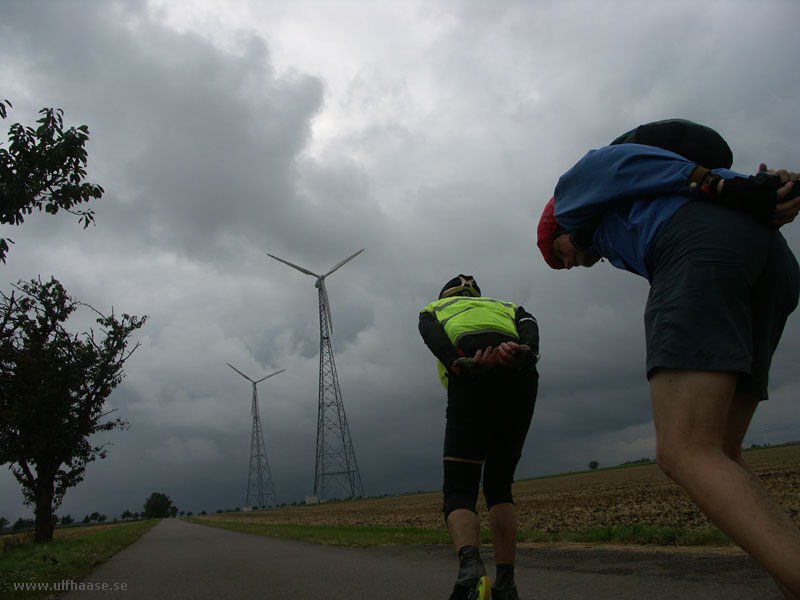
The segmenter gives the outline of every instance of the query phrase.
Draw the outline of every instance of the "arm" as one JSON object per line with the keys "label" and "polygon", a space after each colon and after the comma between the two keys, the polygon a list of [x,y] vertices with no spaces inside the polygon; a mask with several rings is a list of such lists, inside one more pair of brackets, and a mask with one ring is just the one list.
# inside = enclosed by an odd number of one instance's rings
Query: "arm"
{"label": "arm", "polygon": [[537,320],[521,306],[516,309],[516,316],[515,320],[519,336],[520,344],[528,345],[532,350],[534,354],[538,356],[539,352],[539,330]]}
{"label": "arm", "polygon": [[800,207],[800,202],[795,202],[800,190],[793,190],[794,184],[787,183],[797,179],[797,173],[767,171],[763,164],[760,172],[776,175],[776,179],[746,176],[726,169],[708,170],[672,152],[655,147],[632,144],[623,144],[590,151],[571,169],[560,178],[555,190],[555,216],[560,225],[570,231],[588,231],[588,236],[580,236],[576,241],[578,246],[586,246],[591,240],[591,233],[608,206],[615,201],[653,197],[666,194],[697,195],[707,200],[729,206],[747,213],[763,223],[778,227],[794,219]]}
{"label": "arm", "polygon": [[637,144],[623,144],[616,146],[609,146],[590,151],[574,166],[560,178],[555,190],[555,215],[559,224],[569,230],[579,229],[593,223],[598,216],[602,215],[609,204],[620,200],[653,196],[669,193],[689,194],[687,182],[697,166],[679,155],[656,147]]}
{"label": "arm", "polygon": [[451,370],[453,363],[458,357],[457,352],[450,341],[442,325],[431,312],[422,311],[419,316],[419,331],[425,344],[441,363],[449,370]]}

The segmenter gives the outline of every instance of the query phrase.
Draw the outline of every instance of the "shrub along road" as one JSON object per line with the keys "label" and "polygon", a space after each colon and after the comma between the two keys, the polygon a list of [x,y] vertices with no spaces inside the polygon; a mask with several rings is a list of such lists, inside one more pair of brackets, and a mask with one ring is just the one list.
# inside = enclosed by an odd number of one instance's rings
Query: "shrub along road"
{"label": "shrub along road", "polygon": [[[262,537],[168,519],[162,521],[145,536],[101,566],[82,583],[92,590],[71,592],[63,597],[68,600],[113,598],[184,599],[222,599],[343,600],[380,598],[384,600],[443,599],[449,595],[457,566],[452,549],[440,546],[414,547],[404,546],[364,549],[333,547]],[[692,599],[724,598],[728,600],[782,598],[765,572],[747,556],[698,553],[651,552],[599,549],[561,549],[521,548],[517,559],[517,580],[523,599],[595,600]],[[481,549],[491,577],[494,570],[490,547]],[[96,591],[104,583],[110,591]]]}

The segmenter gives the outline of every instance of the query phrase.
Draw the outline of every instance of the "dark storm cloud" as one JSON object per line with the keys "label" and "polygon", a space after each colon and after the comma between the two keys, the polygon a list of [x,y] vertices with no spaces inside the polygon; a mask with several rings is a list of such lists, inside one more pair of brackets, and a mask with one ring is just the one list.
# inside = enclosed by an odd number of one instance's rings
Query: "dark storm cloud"
{"label": "dark storm cloud", "polygon": [[91,121],[91,148],[103,150],[93,155],[91,169],[101,180],[113,182],[97,211],[100,218],[127,223],[122,233],[132,242],[153,244],[165,251],[165,243],[179,253],[207,260],[226,252],[226,236],[267,237],[290,226],[297,227],[302,216],[296,214],[293,161],[309,139],[310,118],[321,107],[322,89],[318,79],[298,74],[274,75],[266,43],[252,35],[243,35],[237,53],[222,52],[194,34],[181,35],[149,19],[142,3],[77,2],[56,4],[42,12],[40,3],[13,3],[17,19],[35,21],[36,26],[6,27],[5,33],[21,56],[42,56],[37,66],[49,74],[34,83],[37,101],[63,107],[70,120]]}
{"label": "dark storm cloud", "polygon": [[[70,215],[34,215],[10,236],[17,241],[2,272],[4,283],[52,272],[77,297],[101,308],[151,315],[125,380],[109,401],[134,427],[114,436],[109,459],[91,465],[84,483],[67,494],[62,513],[137,511],[150,491],[165,491],[186,511],[232,508],[244,502],[250,439],[250,385],[225,365],[228,361],[254,378],[285,368],[285,372],[258,385],[267,450],[280,501],[301,500],[313,487],[319,339],[318,302],[314,279],[266,257],[267,251],[320,274],[362,247],[367,250],[327,280],[333,317],[336,363],[355,449],[368,495],[439,488],[444,399],[432,358],[416,332],[418,311],[433,299],[444,281],[461,271],[477,276],[484,293],[521,303],[539,319],[542,339],[539,400],[518,476],[524,477],[654,456],[654,439],[644,367],[643,311],[648,282],[602,263],[591,270],[551,271],[535,247],[535,225],[558,177],[588,150],[645,121],[680,115],[718,128],[734,148],[735,168],[751,173],[762,160],[775,167],[798,167],[796,102],[800,81],[791,75],[800,48],[795,31],[800,8],[784,2],[744,3],[536,2],[479,2],[357,6],[358,17],[322,4],[237,1],[223,14],[211,3],[73,1],[4,2],[0,24],[0,68],[13,109],[7,122],[32,123],[40,106],[62,106],[68,123],[90,125],[89,178],[107,189],[95,207],[98,225],[84,232]],[[800,324],[791,319],[772,369],[772,399],[761,407],[746,443],[790,440],[799,436],[795,407]],[[16,482],[3,472],[0,517],[26,514]],[[800,228],[783,228],[792,248],[800,248]]]}

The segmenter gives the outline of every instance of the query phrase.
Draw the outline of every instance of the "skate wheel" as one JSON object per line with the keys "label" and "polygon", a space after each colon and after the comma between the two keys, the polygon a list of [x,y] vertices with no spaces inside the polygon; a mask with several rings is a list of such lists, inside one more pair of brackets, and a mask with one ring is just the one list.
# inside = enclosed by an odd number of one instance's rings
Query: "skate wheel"
{"label": "skate wheel", "polygon": [[476,600],[491,600],[491,582],[488,576],[484,575],[479,581],[476,587]]}

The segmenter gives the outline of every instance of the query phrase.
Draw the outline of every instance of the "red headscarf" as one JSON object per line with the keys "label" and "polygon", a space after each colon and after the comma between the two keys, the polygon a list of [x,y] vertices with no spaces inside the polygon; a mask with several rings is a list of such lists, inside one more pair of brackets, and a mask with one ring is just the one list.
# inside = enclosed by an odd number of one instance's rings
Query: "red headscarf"
{"label": "red headscarf", "polygon": [[551,198],[546,205],[539,222],[537,230],[537,244],[543,256],[546,263],[553,269],[565,269],[564,265],[556,256],[553,250],[553,245],[558,224],[554,214],[554,198]]}

